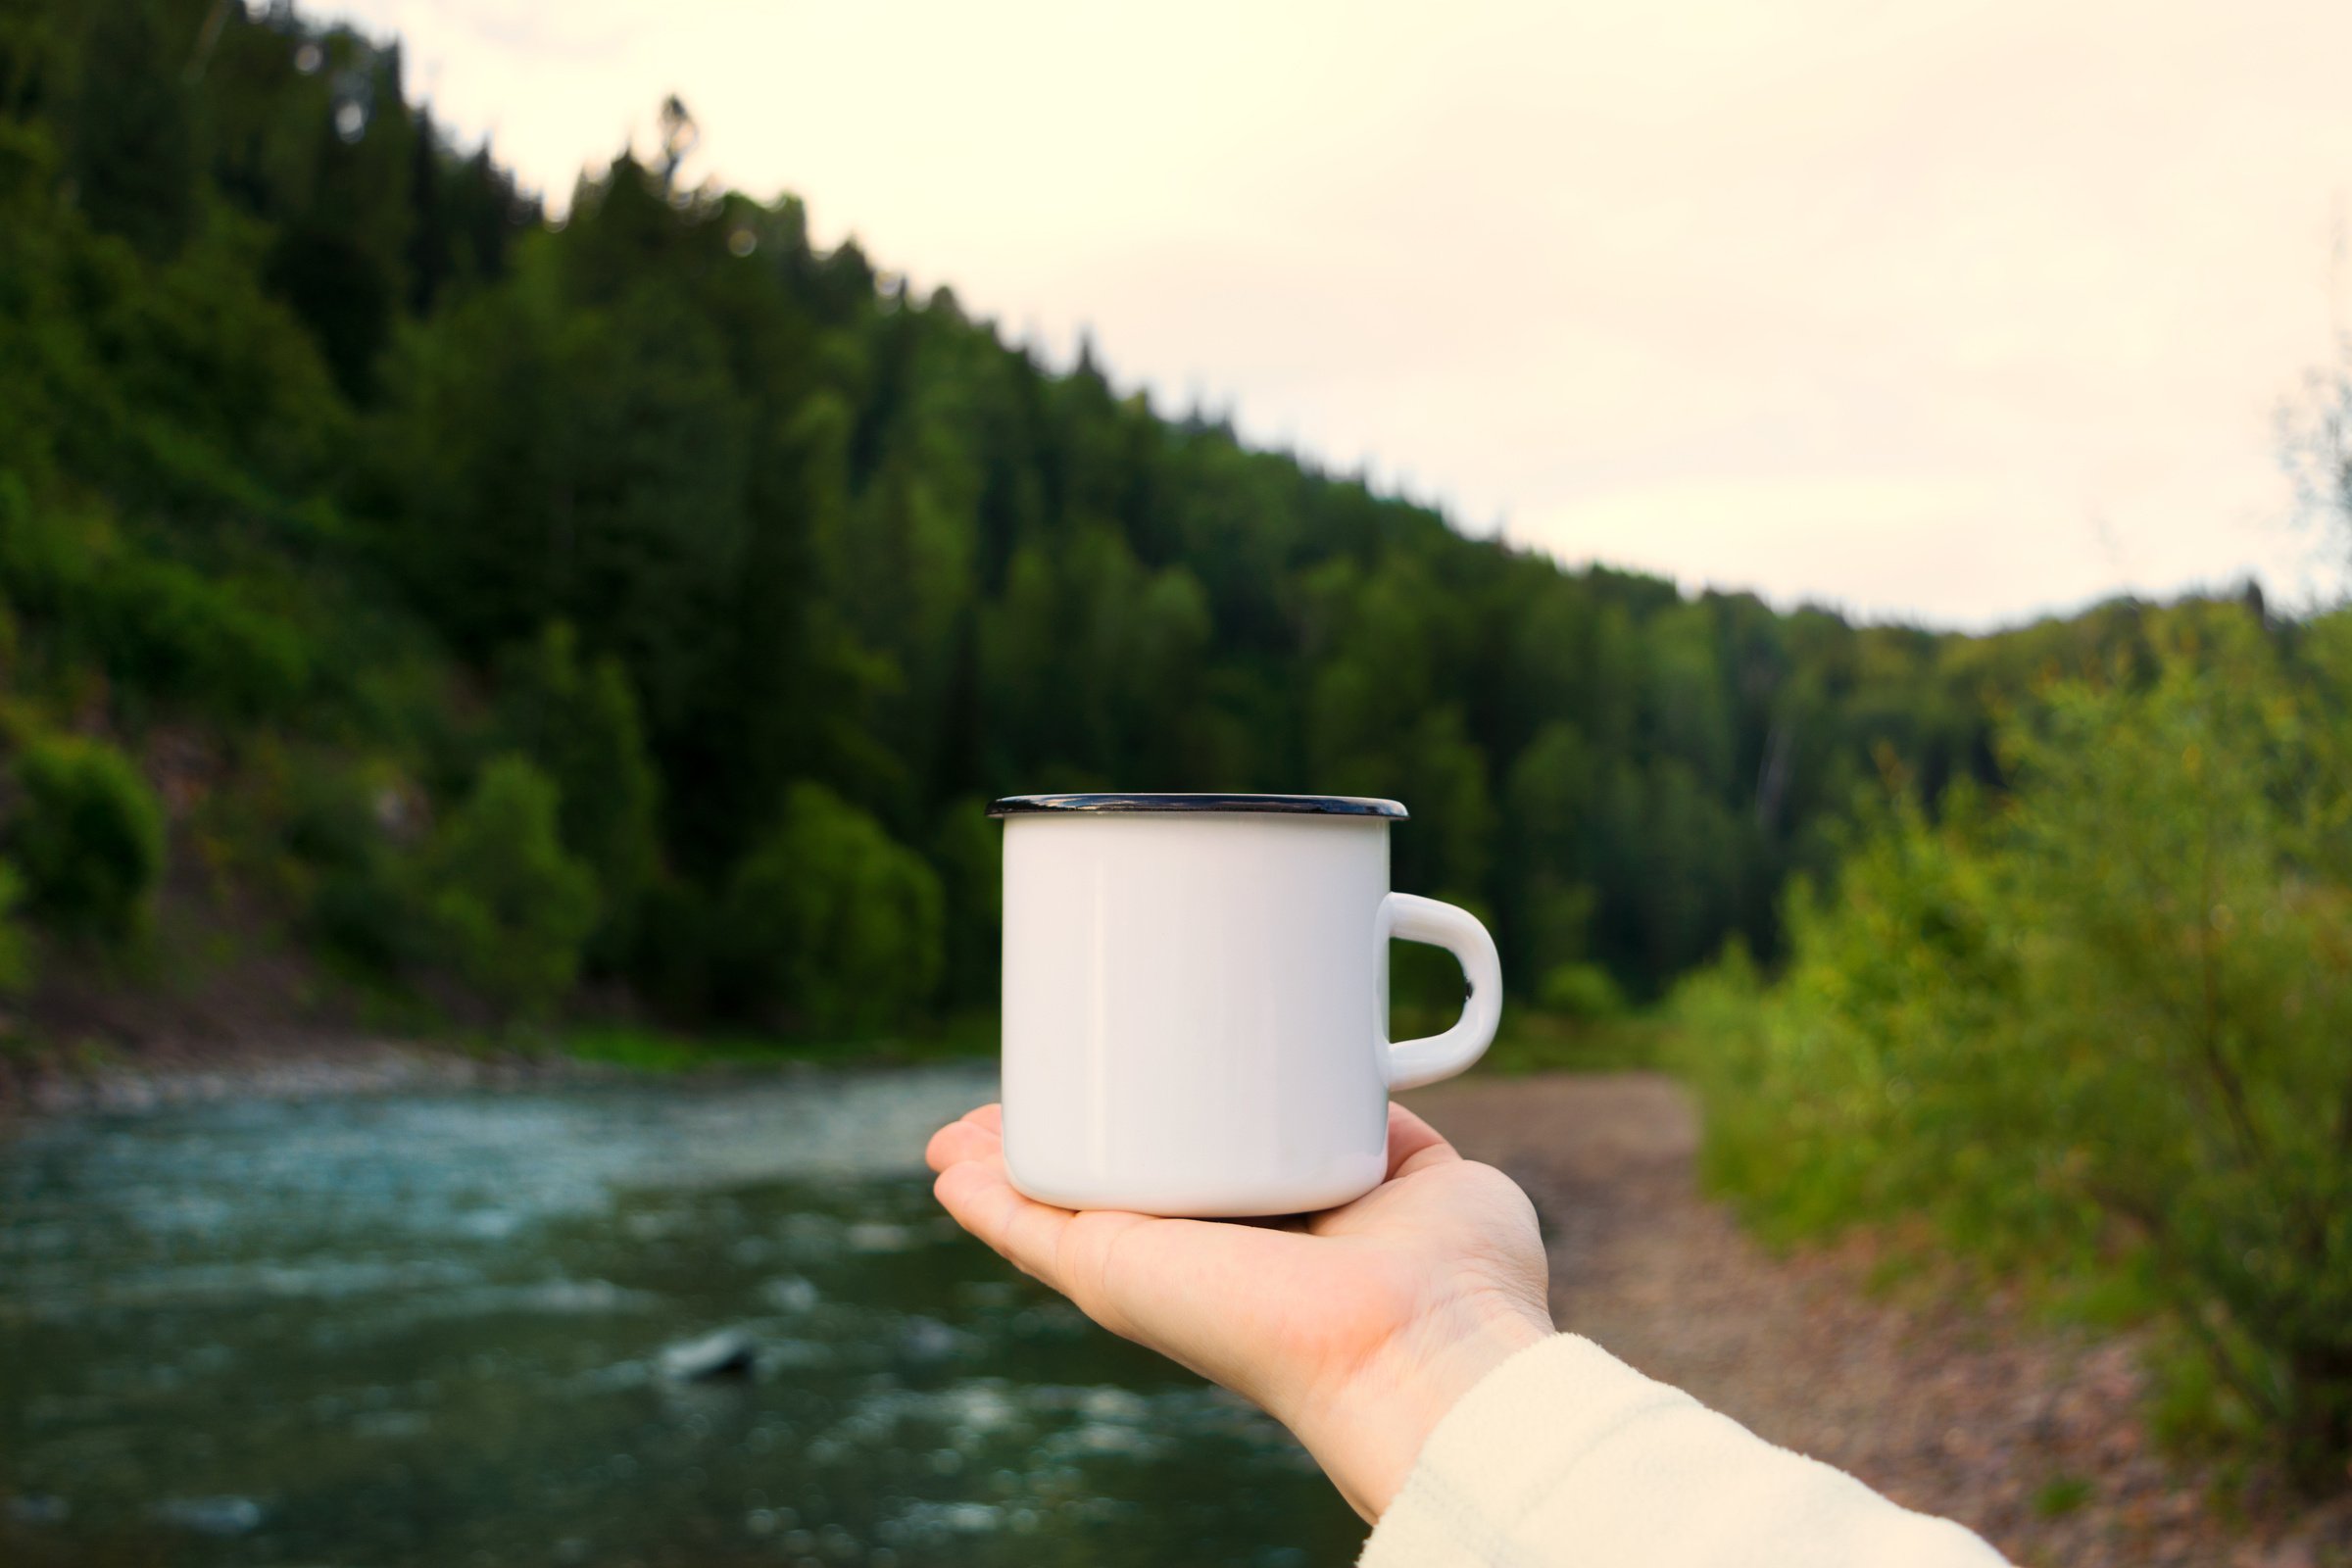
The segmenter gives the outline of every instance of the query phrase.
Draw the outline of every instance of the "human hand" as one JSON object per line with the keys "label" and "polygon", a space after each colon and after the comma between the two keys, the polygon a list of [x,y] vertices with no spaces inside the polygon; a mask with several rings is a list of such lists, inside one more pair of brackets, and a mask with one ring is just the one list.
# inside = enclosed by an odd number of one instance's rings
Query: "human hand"
{"label": "human hand", "polygon": [[1403,1483],[1431,1431],[1458,1398],[1500,1360],[1553,1332],[1545,1304],[1547,1270],[1533,1206],[1499,1170],[1465,1160],[1411,1110],[1390,1106],[1388,1179],[1362,1200],[1283,1224],[1162,1218],[1112,1210],[1074,1212],[1031,1200],[1010,1186],[1002,1153],[1001,1107],[990,1104],[940,1130],[926,1152],[940,1201],[962,1226],[1026,1272],[1060,1292],[1102,1327],[1153,1348],[1260,1405],[1297,1435],[1361,1516],[1376,1520]]}

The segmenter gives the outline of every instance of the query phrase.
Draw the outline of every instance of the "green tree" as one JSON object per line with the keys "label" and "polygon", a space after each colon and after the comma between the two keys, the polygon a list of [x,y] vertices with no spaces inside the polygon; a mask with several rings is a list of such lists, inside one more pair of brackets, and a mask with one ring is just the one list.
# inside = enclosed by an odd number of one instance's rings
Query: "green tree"
{"label": "green tree", "polygon": [[8,837],[26,883],[29,908],[46,923],[71,936],[119,945],[139,934],[147,924],[165,864],[165,820],[162,805],[128,757],[101,740],[53,734],[34,737],[22,751],[13,769],[19,798]]}
{"label": "green tree", "polygon": [[976,796],[951,802],[942,809],[931,843],[930,862],[938,868],[942,889],[944,956],[941,968],[943,1001],[963,1004],[995,1002],[1000,978],[1002,900],[1002,831],[999,823],[985,816],[985,802]]}
{"label": "green tree", "polygon": [[917,855],[892,840],[879,823],[817,784],[801,784],[789,791],[780,819],[734,874],[724,910],[732,956],[731,999],[739,1007],[816,1031],[858,1031],[902,1022],[915,1015],[933,993],[941,972],[943,900],[938,878]]}
{"label": "green tree", "polygon": [[594,872],[564,851],[560,832],[561,803],[557,786],[526,759],[511,754],[491,760],[461,807],[441,825],[419,866],[419,896],[446,961],[471,988],[511,1017],[543,1018],[570,990],[598,911]]}
{"label": "green tree", "polygon": [[198,220],[199,196],[195,126],[181,67],[193,38],[177,35],[160,0],[94,0],[84,11],[84,28],[77,53],[79,74],[72,112],[71,168],[80,202],[100,226],[123,235],[152,255],[170,255],[185,241]]}
{"label": "green tree", "polygon": [[1592,823],[1598,780],[1592,751],[1573,722],[1554,721],[1545,725],[1511,765],[1504,791],[1505,835],[1516,875],[1502,938],[1510,943],[1507,956],[1515,976],[1524,980],[1586,957],[1595,904],[1582,842]]}
{"label": "green tree", "polygon": [[536,641],[511,654],[504,663],[500,697],[500,728],[508,742],[528,756],[554,782],[561,800],[560,827],[564,848],[596,874],[606,950],[616,953],[630,935],[638,900],[659,865],[658,778],[648,754],[634,696],[619,661],[606,655],[584,664],[569,624],[552,622]]}

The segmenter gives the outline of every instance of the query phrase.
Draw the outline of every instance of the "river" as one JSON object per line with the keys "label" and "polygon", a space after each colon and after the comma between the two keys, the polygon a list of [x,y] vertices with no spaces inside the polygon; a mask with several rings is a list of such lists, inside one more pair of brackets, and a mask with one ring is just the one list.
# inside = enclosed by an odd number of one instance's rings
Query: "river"
{"label": "river", "polygon": [[[932,1205],[918,1152],[933,1126],[994,1093],[985,1068],[799,1075],[719,1085],[660,1083],[202,1105],[134,1116],[55,1117],[0,1139],[0,1560],[11,1564],[587,1565],[1302,1565],[1347,1562],[1362,1530],[1285,1433],[1236,1400],[1099,1329],[965,1238]],[[732,1357],[737,1375],[695,1380],[687,1364]]]}

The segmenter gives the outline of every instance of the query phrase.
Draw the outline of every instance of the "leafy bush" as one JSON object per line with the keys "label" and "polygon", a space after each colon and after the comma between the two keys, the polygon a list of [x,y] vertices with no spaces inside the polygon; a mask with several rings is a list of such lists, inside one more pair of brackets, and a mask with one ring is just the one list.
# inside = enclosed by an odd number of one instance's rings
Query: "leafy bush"
{"label": "leafy bush", "polygon": [[2145,690],[2067,683],[2007,724],[2001,740],[2015,794],[1995,808],[1956,798],[1938,822],[1904,799],[1880,811],[1827,900],[1791,899],[1792,965],[1768,997],[1735,974],[1687,985],[1678,1002],[1709,1111],[1710,1170],[1784,1231],[1922,1209],[1972,1251],[2144,1270],[2225,1392],[2302,1476],[2341,1478],[2352,1445],[2352,725],[2320,682],[2289,680],[2269,646],[2250,630],[2242,640],[2173,657]]}
{"label": "leafy bush", "polygon": [[33,957],[28,934],[15,917],[24,894],[23,883],[16,871],[5,862],[0,862],[0,997],[18,994],[29,986],[33,973]]}
{"label": "leafy bush", "polygon": [[593,872],[565,852],[559,836],[560,797],[555,785],[527,760],[511,754],[493,760],[482,772],[469,796],[440,828],[421,864],[420,898],[445,957],[469,985],[512,1016],[542,1017],[572,987],[583,946],[597,918],[597,892]]}
{"label": "leafy bush", "polygon": [[143,929],[165,863],[164,808],[129,759],[105,742],[65,735],[41,735],[25,745],[14,767],[21,799],[9,838],[26,881],[31,911],[59,931],[111,944],[122,943]]}
{"label": "leafy bush", "polygon": [[223,572],[205,573],[123,542],[107,516],[37,511],[12,486],[0,490],[0,586],[41,632],[49,657],[65,665],[85,662],[97,665],[131,698],[181,705],[219,720],[246,720],[285,712],[299,700],[311,681],[311,653],[295,626],[259,605],[251,585]]}
{"label": "leafy bush", "polygon": [[397,862],[388,858],[330,866],[320,872],[305,912],[307,929],[321,956],[350,977],[401,989],[418,966],[428,964],[449,946],[447,933],[429,917],[420,919],[418,901]]}
{"label": "leafy bush", "polygon": [[1595,964],[1571,962],[1553,967],[1544,977],[1538,996],[1544,1009],[1569,1018],[1595,1021],[1619,1017],[1627,1005],[1622,992],[1607,970]]}
{"label": "leafy bush", "polygon": [[227,719],[249,719],[282,712],[300,697],[310,678],[309,654],[298,632],[284,621],[255,607],[236,589],[178,564],[124,554],[94,579],[78,611],[97,657],[115,677],[132,689],[181,700],[210,715]]}
{"label": "leafy bush", "polygon": [[758,844],[733,877],[726,907],[736,1004],[821,1030],[859,1030],[899,1023],[913,1015],[930,997],[941,975],[944,900],[938,878],[915,853],[892,840],[879,823],[819,785],[794,785],[778,824]]}
{"label": "leafy bush", "polygon": [[398,776],[376,766],[332,766],[310,760],[295,773],[286,806],[285,845],[309,875],[305,916],[310,934],[322,953],[344,968],[371,981],[396,983],[435,957],[433,921],[420,915],[417,895],[399,842],[399,816],[407,803]]}

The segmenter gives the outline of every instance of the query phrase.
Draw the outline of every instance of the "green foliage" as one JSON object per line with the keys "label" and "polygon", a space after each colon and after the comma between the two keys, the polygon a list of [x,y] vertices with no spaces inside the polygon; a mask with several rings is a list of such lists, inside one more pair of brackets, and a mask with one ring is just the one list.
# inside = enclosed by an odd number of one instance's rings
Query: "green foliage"
{"label": "green foliage", "polygon": [[440,827],[423,859],[419,902],[437,937],[442,956],[470,986],[510,1015],[530,1019],[544,1016],[567,993],[577,973],[584,944],[598,917],[594,872],[565,852],[560,836],[561,800],[556,786],[526,759],[509,754],[490,762],[460,808]]}
{"label": "green foliage", "polygon": [[414,867],[407,861],[401,842],[418,806],[397,772],[376,760],[305,751],[283,768],[282,788],[270,791],[258,777],[249,784],[262,799],[260,832],[275,829],[283,857],[270,862],[287,886],[309,944],[338,971],[377,987],[399,987],[406,977],[430,965],[436,956],[435,931],[419,907]]}
{"label": "green foliage", "polygon": [[[1829,874],[1855,793],[1882,748],[1931,804],[1956,784],[1997,785],[1991,716],[2050,672],[2152,680],[2158,645],[2212,608],[2119,604],[1986,639],[1874,626],[1601,568],[1579,571],[1453,531],[1443,514],[1121,392],[1093,357],[1057,371],[940,292],[922,297],[849,246],[818,250],[800,202],[691,191],[626,156],[580,183],[563,225],[549,225],[483,150],[462,150],[403,96],[400,52],[348,29],[213,0],[24,0],[0,12],[0,613],[11,630],[0,693],[49,728],[98,729],[208,761],[173,784],[193,822],[172,889],[252,889],[335,966],[395,990],[427,968],[435,864],[371,813],[387,778],[419,823],[463,796],[487,756],[520,752],[557,785],[560,844],[597,877],[602,912],[585,959],[600,984],[681,1022],[846,1015],[821,990],[736,951],[728,918],[796,784],[828,789],[938,884],[936,1006],[986,1006],[996,985],[996,836],[974,808],[994,795],[1061,788],[1325,790],[1396,796],[1415,813],[1393,837],[1395,882],[1490,911],[1513,997],[1537,997],[1564,965],[1644,1004],[1732,938],[1775,961],[1791,876]],[[1398,1004],[1443,1011],[1459,983],[1441,954],[1398,957]],[[329,811],[269,771],[281,753],[358,791]]]}
{"label": "green foliage", "polygon": [[562,836],[565,849],[595,871],[600,892],[608,950],[617,952],[629,936],[636,905],[659,864],[658,780],[648,754],[636,701],[620,662],[606,655],[583,667],[571,627],[560,621],[549,626],[537,641],[506,662],[502,682],[499,725],[509,742],[530,757],[556,784],[562,798]]}
{"label": "green foliage", "polygon": [[166,824],[162,805],[130,760],[115,747],[94,739],[53,734],[33,737],[20,752],[13,768],[17,799],[9,831],[10,845],[26,882],[29,910],[60,933],[118,946],[138,935],[145,927],[164,868]]}
{"label": "green foliage", "polygon": [[938,879],[918,856],[891,839],[880,824],[819,785],[802,784],[789,791],[781,818],[748,857],[732,880],[724,908],[733,999],[745,1010],[790,1021],[807,1030],[835,1032],[870,1029],[906,1020],[923,1007],[938,982],[942,960],[942,896]]}
{"label": "green foliage", "polygon": [[18,917],[24,897],[24,885],[18,873],[4,861],[0,861],[0,998],[20,994],[31,984],[34,974],[34,959],[30,936]]}
{"label": "green foliage", "polygon": [[229,723],[284,712],[305,691],[309,681],[309,651],[296,629],[259,606],[237,585],[220,583],[179,563],[125,546],[103,520],[33,516],[26,503],[0,493],[0,588],[44,629],[41,656],[53,670],[95,666],[144,707],[164,703]]}
{"label": "green foliage", "polygon": [[952,1004],[994,1005],[1000,968],[1002,903],[1002,834],[996,822],[985,816],[985,803],[975,796],[950,803],[942,811],[931,843],[930,862],[939,869],[943,898],[945,953],[942,967],[942,1000]]}
{"label": "green foliage", "polygon": [[192,146],[193,119],[181,63],[188,39],[180,36],[168,8],[151,0],[98,0],[86,8],[85,37],[77,55],[80,69],[71,104],[72,171],[81,201],[100,226],[124,234],[150,253],[169,253],[177,247],[195,221],[198,195]]}
{"label": "green foliage", "polygon": [[[1963,1247],[1999,1259],[2062,1258],[2082,1271],[2143,1265],[2219,1387],[2257,1415],[2263,1438],[2304,1476],[2337,1475],[2352,1450],[2352,711],[2320,697],[2345,670],[2297,671],[2249,623],[2218,620],[2161,658],[2149,685],[2061,682],[2003,728],[2000,744],[2015,793],[1997,804],[1947,795],[1939,819],[1898,795],[1855,845],[1830,900],[1792,899],[1792,963],[1769,996],[1748,975],[1727,972],[1686,986],[1679,1011],[1709,1106],[1710,1168],[1777,1227],[1795,1233],[1919,1209]],[[2339,630],[2322,623],[2311,650],[2331,660]]]}
{"label": "green foliage", "polygon": [[1544,976],[1539,995],[1543,1007],[1570,1019],[1596,1021],[1616,1018],[1626,1011],[1626,999],[1606,969],[1588,963],[1570,963],[1556,966]]}

